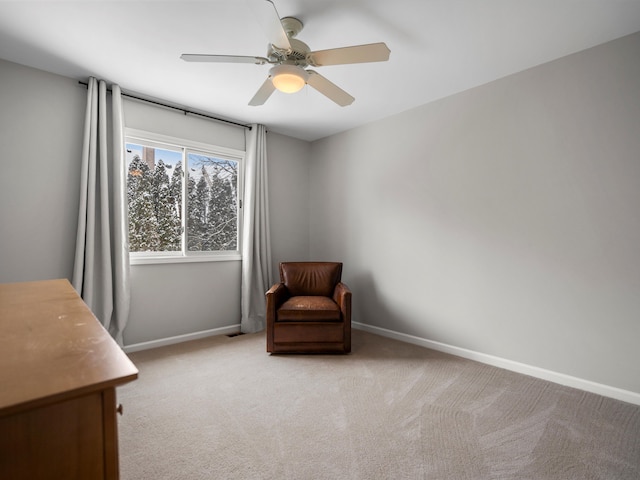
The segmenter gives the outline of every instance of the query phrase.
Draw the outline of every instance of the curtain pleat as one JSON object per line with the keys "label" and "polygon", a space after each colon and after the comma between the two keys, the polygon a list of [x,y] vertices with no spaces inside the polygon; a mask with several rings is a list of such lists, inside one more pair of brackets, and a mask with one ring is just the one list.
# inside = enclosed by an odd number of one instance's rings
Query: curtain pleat
{"label": "curtain pleat", "polygon": [[248,134],[245,164],[245,174],[243,218],[242,258],[241,331],[245,333],[252,333],[264,329],[266,312],[265,293],[273,279],[271,264],[271,253],[268,206],[268,189],[266,139],[266,128],[262,125],[253,125]]}
{"label": "curtain pleat", "polygon": [[130,309],[129,246],[128,217],[128,209],[126,185],[127,179],[125,160],[124,119],[123,106],[120,86],[112,85],[112,96],[114,100],[112,106],[113,156],[114,177],[113,184],[113,243],[117,246],[113,250],[113,260],[114,310],[110,331],[118,343],[122,344],[122,334],[128,321]]}
{"label": "curtain pleat", "polygon": [[126,179],[124,172],[124,131],[121,92],[117,85],[112,86],[111,105],[107,103],[107,84],[90,77],[88,84],[87,103],[81,165],[81,185],[73,285],[96,316],[119,344],[123,343],[122,334],[128,320],[130,299],[129,286],[128,240],[125,187]]}

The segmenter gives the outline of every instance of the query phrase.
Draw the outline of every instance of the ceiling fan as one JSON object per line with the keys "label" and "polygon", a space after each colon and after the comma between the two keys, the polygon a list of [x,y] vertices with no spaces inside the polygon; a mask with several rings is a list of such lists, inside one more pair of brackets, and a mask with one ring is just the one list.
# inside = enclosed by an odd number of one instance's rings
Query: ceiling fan
{"label": "ceiling fan", "polygon": [[352,96],[315,71],[306,67],[387,61],[391,52],[384,42],[315,51],[311,51],[308,45],[294,37],[303,29],[303,23],[295,17],[280,18],[274,5],[271,0],[256,0],[251,3],[259,22],[267,34],[269,45],[266,57],[239,56],[233,55],[182,54],[181,59],[190,62],[239,63],[250,63],[259,65],[272,64],[268,77],[248,104],[254,106],[263,105],[276,89],[286,93],[294,93],[302,89],[306,83],[339,105],[344,106],[350,105],[354,100]]}

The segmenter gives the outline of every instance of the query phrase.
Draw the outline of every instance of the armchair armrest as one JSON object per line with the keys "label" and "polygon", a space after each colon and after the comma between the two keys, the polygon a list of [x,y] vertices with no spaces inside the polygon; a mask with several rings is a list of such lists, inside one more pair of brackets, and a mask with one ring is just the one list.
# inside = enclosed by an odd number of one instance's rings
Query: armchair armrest
{"label": "armchair armrest", "polygon": [[340,309],[345,320],[350,322],[351,314],[351,305],[352,293],[349,288],[345,283],[339,282],[336,286],[334,290],[333,296],[333,300],[337,303]]}
{"label": "armchair armrest", "polygon": [[272,310],[274,314],[278,307],[287,300],[289,296],[289,292],[284,283],[276,283],[265,293],[267,305],[267,311]]}

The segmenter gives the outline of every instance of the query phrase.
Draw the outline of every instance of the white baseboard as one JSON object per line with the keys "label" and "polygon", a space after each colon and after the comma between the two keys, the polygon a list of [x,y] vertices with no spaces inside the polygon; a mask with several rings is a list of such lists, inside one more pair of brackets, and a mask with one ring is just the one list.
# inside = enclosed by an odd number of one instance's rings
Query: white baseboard
{"label": "white baseboard", "polygon": [[234,325],[181,335],[150,341],[123,346],[124,353],[131,353],[174,344],[219,335],[227,335],[237,333],[240,331],[240,324]]}
{"label": "white baseboard", "polygon": [[640,393],[633,392],[560,373],[474,351],[390,330],[356,322],[352,322],[352,327],[361,330],[405,342],[465,358],[519,373],[597,394],[630,403],[640,406]]}

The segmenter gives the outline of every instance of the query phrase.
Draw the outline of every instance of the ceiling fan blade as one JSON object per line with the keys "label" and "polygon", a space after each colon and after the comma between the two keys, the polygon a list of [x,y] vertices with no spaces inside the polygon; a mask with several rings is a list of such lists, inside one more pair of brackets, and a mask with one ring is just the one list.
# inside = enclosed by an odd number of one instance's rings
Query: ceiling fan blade
{"label": "ceiling fan blade", "polygon": [[227,55],[218,55],[196,54],[182,54],[180,58],[185,61],[190,62],[201,62],[224,63],[248,63],[262,65],[269,62],[268,58],[261,57],[241,56]]}
{"label": "ceiling fan blade", "polygon": [[313,66],[320,66],[346,64],[374,62],[387,61],[390,55],[390,50],[384,42],[370,44],[316,51],[309,53],[309,64]]}
{"label": "ceiling fan blade", "polygon": [[343,90],[318,73],[312,70],[307,70],[308,75],[307,84],[309,85],[336,103],[341,106],[347,106],[353,103],[353,101],[356,99]]}
{"label": "ceiling fan blade", "polygon": [[263,105],[275,90],[275,88],[271,80],[271,76],[265,80],[265,81],[254,96],[249,103],[250,106],[258,106]]}
{"label": "ceiling fan blade", "polygon": [[252,0],[249,6],[255,14],[258,21],[265,33],[271,45],[285,51],[291,51],[292,49],[289,39],[283,27],[278,13],[274,4],[269,0]]}

